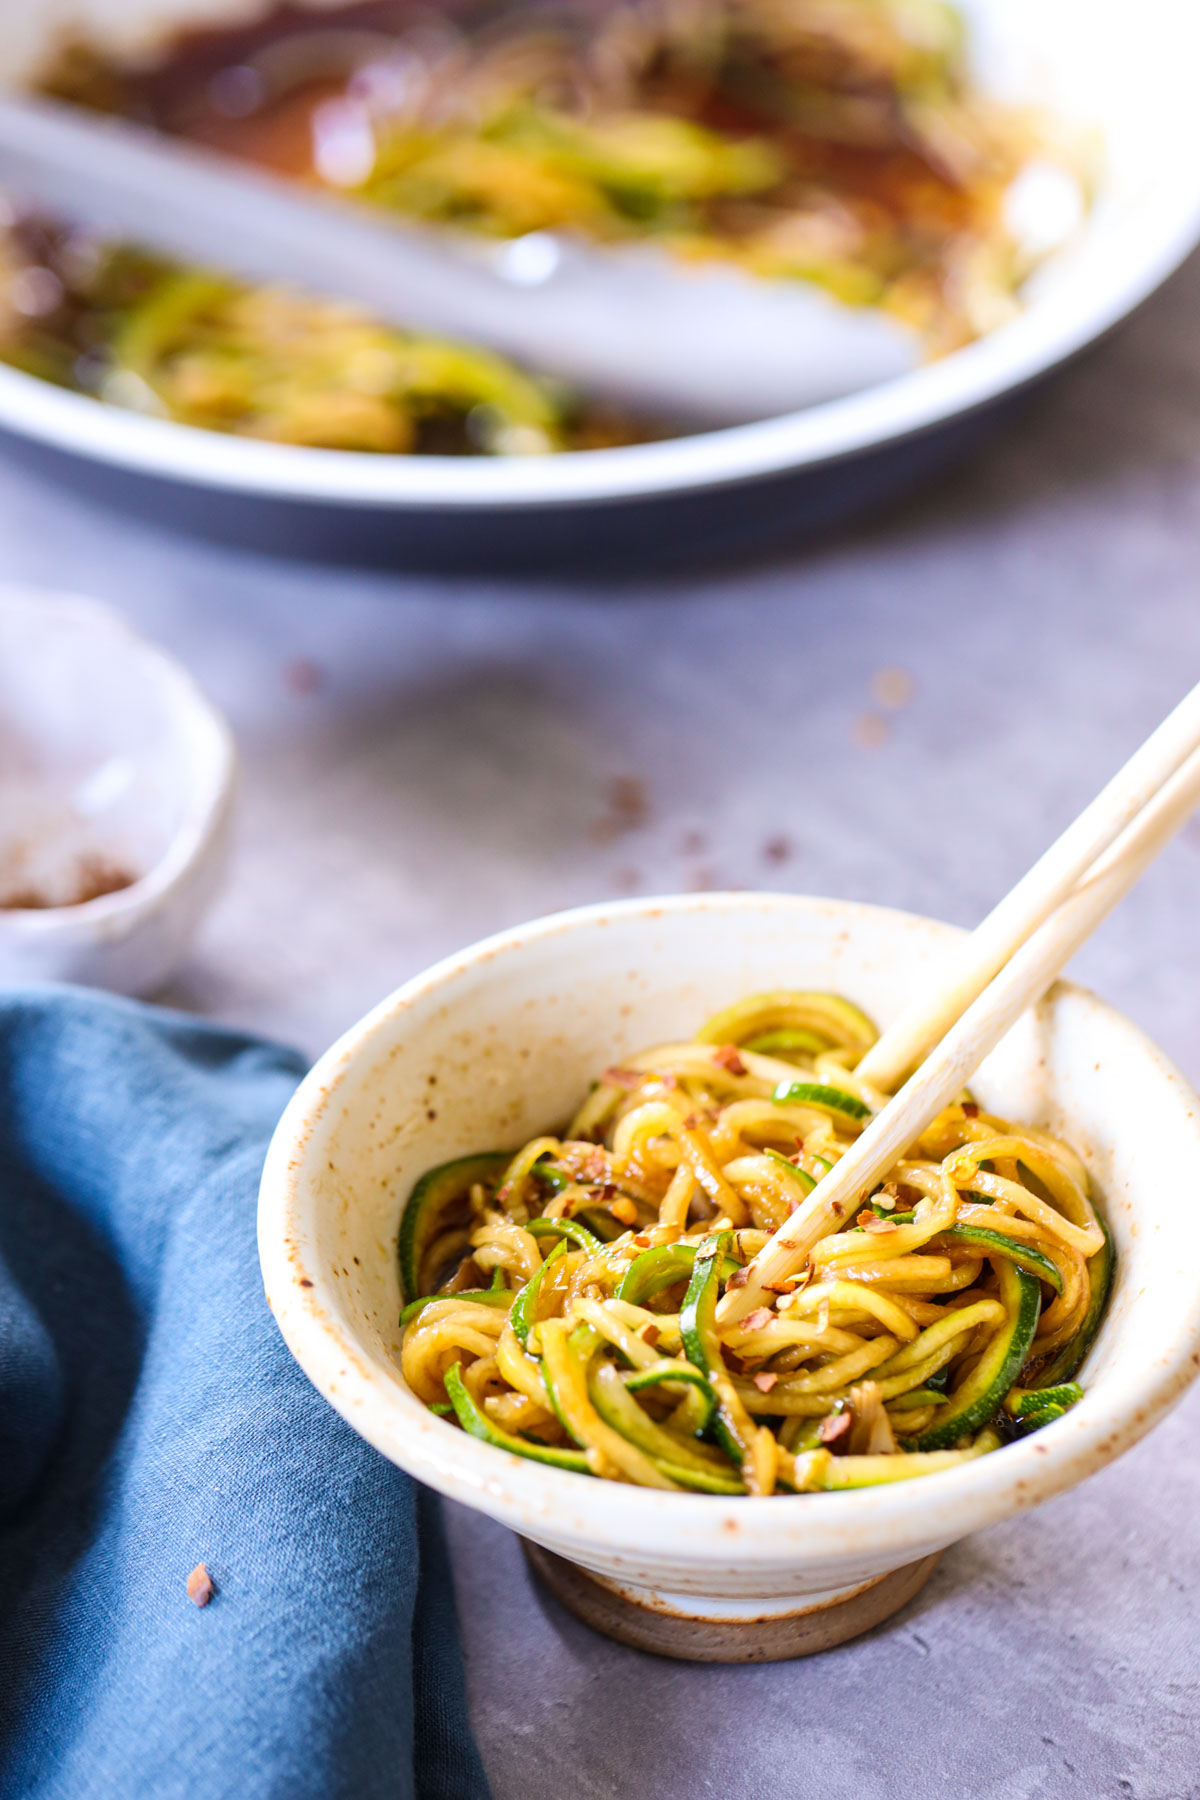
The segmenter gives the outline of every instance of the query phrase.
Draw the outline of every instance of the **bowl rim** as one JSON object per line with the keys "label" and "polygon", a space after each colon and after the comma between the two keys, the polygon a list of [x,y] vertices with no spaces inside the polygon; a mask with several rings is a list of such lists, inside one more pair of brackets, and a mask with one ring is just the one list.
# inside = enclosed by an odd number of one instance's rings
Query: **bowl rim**
{"label": "bowl rim", "polygon": [[[1095,1418],[1084,1401],[1051,1426],[972,1463],[920,1479],[849,1492],[773,1496],[770,1507],[697,1494],[675,1494],[592,1479],[541,1465],[483,1444],[438,1418],[364,1354],[339,1319],[332,1286],[317,1263],[309,1261],[303,1230],[305,1147],[344,1079],[367,1059],[380,1029],[424,997],[553,935],[587,930],[631,917],[654,921],[703,912],[771,911],[833,915],[850,929],[869,918],[937,927],[948,944],[967,935],[959,928],[896,909],[808,895],[742,892],[640,898],[571,909],[496,934],[445,958],[399,987],[333,1044],[301,1083],[276,1129],[262,1173],[258,1217],[259,1256],[268,1303],[292,1355],[342,1417],[388,1458],[434,1489],[536,1535],[541,1520],[559,1541],[653,1559],[657,1545],[678,1561],[701,1561],[734,1548],[744,1567],[777,1565],[782,1556],[809,1565],[874,1548],[897,1555],[958,1537],[1031,1507],[1078,1482],[1132,1446],[1180,1397],[1200,1370],[1200,1287],[1176,1323],[1170,1352],[1155,1355],[1152,1377],[1106,1384],[1106,1408]],[[1200,1159],[1200,1100],[1153,1042],[1114,1008],[1075,983],[1058,982],[1051,995],[1095,1009],[1178,1095],[1181,1128],[1189,1130]],[[952,1531],[935,1522],[943,1512],[954,1518]]]}
{"label": "bowl rim", "polygon": [[49,446],[134,473],[230,494],[382,510],[515,511],[618,502],[726,488],[845,461],[913,438],[987,407],[1031,384],[1114,328],[1157,289],[1200,241],[1200,167],[1190,182],[1177,173],[1168,191],[1151,193],[1126,231],[1124,253],[1101,281],[1093,278],[1083,306],[1074,291],[1035,298],[1015,320],[945,358],[858,393],[765,421],[635,446],[544,456],[469,459],[379,455],[260,442],[145,416],[55,386],[0,364],[0,426]]}
{"label": "bowl rim", "polygon": [[0,585],[0,621],[10,612],[52,616],[69,627],[74,619],[106,631],[130,662],[142,666],[149,679],[165,691],[174,714],[198,740],[193,779],[176,829],[160,857],[129,886],[81,903],[37,909],[10,908],[0,911],[0,932],[26,943],[71,933],[94,936],[127,929],[136,917],[153,910],[192,871],[222,828],[232,806],[237,757],[231,728],[185,668],[165,651],[138,632],[114,607],[91,596],[15,583]]}

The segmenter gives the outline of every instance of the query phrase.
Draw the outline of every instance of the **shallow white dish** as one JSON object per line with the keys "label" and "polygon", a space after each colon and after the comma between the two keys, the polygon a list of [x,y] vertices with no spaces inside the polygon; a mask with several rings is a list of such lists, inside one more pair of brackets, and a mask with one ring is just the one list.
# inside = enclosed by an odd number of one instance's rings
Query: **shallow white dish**
{"label": "shallow white dish", "polygon": [[[452,559],[495,544],[505,554],[511,539],[488,534],[487,521],[582,507],[601,513],[645,499],[706,494],[788,476],[799,479],[947,426],[1037,379],[1111,328],[1167,277],[1200,237],[1200,117],[1192,101],[1192,73],[1200,62],[1200,11],[1177,0],[1146,0],[1134,10],[1120,0],[964,0],[976,33],[978,74],[986,87],[1043,105],[1098,134],[1103,171],[1096,206],[1079,240],[1053,258],[1029,286],[1023,316],[966,350],[865,392],[765,422],[657,444],[544,458],[476,459],[370,456],[239,440],[121,411],[0,367],[0,427],[167,486],[196,486],[208,494],[308,506],[305,542],[319,548],[318,517],[344,510],[393,516],[397,544],[440,542]],[[22,0],[0,0],[0,80],[20,81],[64,25],[82,21],[92,35],[128,47],[155,41],[172,21],[238,21],[268,10],[260,0],[72,0],[32,9]],[[462,537],[464,514],[479,521],[479,537]],[[815,510],[836,510],[825,484]],[[285,543],[290,525],[281,519],[277,533]]]}
{"label": "shallow white dish", "polygon": [[[16,588],[0,590],[0,982],[68,980],[131,994],[150,993],[174,972],[217,885],[226,851],[235,758],[228,728],[180,666],[133,631],[113,610],[92,600]],[[129,884],[79,904],[64,904],[105,874],[117,874]],[[31,895],[38,906],[18,904]]]}
{"label": "shallow white dish", "polygon": [[1081,1375],[1086,1395],[1060,1422],[950,1473],[858,1492],[751,1500],[665,1494],[557,1471],[485,1446],[426,1411],[399,1375],[397,1228],[403,1201],[420,1173],[466,1151],[514,1146],[568,1117],[595,1072],[634,1048],[690,1035],[710,1013],[749,993],[787,985],[842,991],[884,1024],[900,1010],[957,934],[946,925],[860,904],[784,896],[732,894],[629,902],[558,915],[476,945],[405,985],[331,1048],[302,1084],[277,1130],[262,1179],[258,1239],[267,1295],[288,1345],[313,1382],[356,1430],[412,1475],[588,1570],[620,1598],[696,1622],[760,1621],[835,1602],[1079,1481],[1131,1446],[1182,1393],[1200,1367],[1200,1284],[1177,1246],[1190,1227],[1200,1170],[1200,1102],[1138,1029],[1089,993],[1064,983],[1002,1043],[971,1084],[989,1109],[1060,1132],[1085,1156],[1117,1244],[1117,1276],[1106,1320]]}

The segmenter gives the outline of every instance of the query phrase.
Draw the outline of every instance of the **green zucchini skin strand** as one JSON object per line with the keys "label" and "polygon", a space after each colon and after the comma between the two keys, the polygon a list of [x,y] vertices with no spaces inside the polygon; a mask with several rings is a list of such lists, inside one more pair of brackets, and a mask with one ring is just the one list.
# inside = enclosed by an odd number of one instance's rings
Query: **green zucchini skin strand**
{"label": "green zucchini skin strand", "polygon": [[688,1469],[694,1477],[719,1482],[730,1480],[730,1473],[721,1466],[717,1452],[707,1447],[693,1446],[682,1440],[675,1441],[668,1432],[645,1413],[611,1362],[602,1362],[589,1373],[589,1393],[597,1412],[606,1423],[663,1467]]}
{"label": "green zucchini skin strand", "polygon": [[1018,1436],[1024,1437],[1064,1416],[1069,1409],[1060,1405],[1050,1405],[1023,1415],[1016,1422],[1016,1429]]}
{"label": "green zucchini skin strand", "polygon": [[[680,1313],[680,1333],[685,1355],[709,1380],[725,1366],[715,1328],[715,1315],[720,1286],[723,1260],[731,1235],[728,1231],[705,1238],[696,1249],[692,1274]],[[743,1448],[722,1407],[718,1407],[712,1426],[715,1438],[726,1454],[740,1467],[743,1459]]]}
{"label": "green zucchini skin strand", "polygon": [[656,1457],[657,1465],[661,1471],[681,1487],[696,1492],[718,1495],[746,1495],[745,1484],[731,1472],[727,1477],[684,1468]]}
{"label": "green zucchini skin strand", "polygon": [[421,1297],[420,1268],[425,1249],[432,1238],[440,1215],[450,1203],[465,1196],[476,1182],[489,1186],[497,1183],[511,1160],[509,1153],[481,1153],[452,1160],[426,1172],[413,1187],[401,1216],[398,1245],[399,1268],[404,1301],[409,1302]]}
{"label": "green zucchini skin strand", "polygon": [[[635,1304],[640,1304],[665,1288],[683,1280],[691,1280],[698,1247],[684,1244],[672,1244],[651,1248],[641,1253],[628,1268],[616,1293],[617,1298]],[[722,1274],[725,1279],[742,1265],[726,1254],[722,1266]]]}
{"label": "green zucchini skin strand", "polygon": [[494,1425],[476,1406],[463,1383],[460,1364],[455,1363],[447,1370],[444,1380],[447,1393],[459,1423],[465,1431],[480,1441],[533,1461],[573,1473],[591,1474],[583,1452],[538,1445],[530,1440],[516,1437]]}
{"label": "green zucchini skin strand", "polygon": [[584,1225],[573,1219],[536,1217],[528,1221],[526,1228],[537,1240],[547,1236],[556,1236],[573,1244],[575,1248],[595,1254],[603,1248],[602,1241]]}
{"label": "green zucchini skin strand", "polygon": [[895,1424],[905,1410],[914,1410],[931,1405],[943,1405],[946,1399],[945,1393],[925,1385],[921,1387],[909,1390],[887,1404]]}
{"label": "green zucchini skin strand", "polygon": [[1116,1268],[1115,1246],[1106,1221],[1097,1209],[1096,1215],[1104,1236],[1104,1245],[1088,1262],[1090,1293],[1089,1303],[1079,1331],[1055,1353],[1051,1360],[1038,1373],[1039,1387],[1060,1385],[1071,1381],[1090,1351],[1105,1315]]}
{"label": "green zucchini skin strand", "polygon": [[1028,1273],[1046,1281],[1058,1295],[1064,1290],[1061,1272],[1048,1256],[1034,1246],[985,1227],[954,1225],[941,1232],[931,1242],[931,1249],[947,1241],[977,1247],[990,1257],[1004,1257]]}
{"label": "green zucchini skin strand", "polygon": [[989,1424],[999,1411],[1008,1392],[1018,1378],[1035,1336],[1041,1305],[1041,1283],[1008,1259],[996,1258],[1001,1299],[1009,1316],[966,1381],[950,1394],[945,1410],[916,1438],[906,1441],[906,1447],[918,1453],[953,1448],[964,1436],[973,1436]]}
{"label": "green zucchini skin strand", "polygon": [[599,1245],[613,1241],[623,1235],[628,1228],[599,1206],[580,1208],[577,1218],[579,1222],[587,1221],[585,1228],[589,1230]]}
{"label": "green zucchini skin strand", "polygon": [[549,1254],[535,1274],[520,1290],[510,1313],[510,1320],[514,1333],[523,1348],[527,1348],[529,1336],[535,1322],[537,1302],[544,1275],[553,1262],[567,1253],[567,1239],[562,1239]]}
{"label": "green zucchini skin strand", "polygon": [[1049,1407],[1056,1407],[1063,1413],[1083,1398],[1083,1390],[1076,1382],[1070,1382],[1033,1389],[1014,1389],[1006,1399],[1005,1410],[1015,1419],[1022,1420]]}
{"label": "green zucchini skin strand", "polygon": [[680,1332],[686,1356],[705,1376],[711,1377],[714,1367],[720,1363],[720,1349],[715,1330],[715,1314],[720,1282],[720,1264],[731,1234],[724,1232],[704,1239],[695,1251],[691,1276],[680,1313]]}
{"label": "green zucchini skin strand", "polygon": [[818,1055],[831,1048],[831,1041],[816,1032],[797,1027],[768,1031],[748,1040],[741,1047],[749,1052],[778,1057],[793,1055]]}
{"label": "green zucchini skin strand", "polygon": [[672,1382],[690,1386],[704,1398],[704,1411],[697,1422],[697,1436],[708,1429],[718,1409],[719,1400],[708,1376],[696,1367],[677,1364],[667,1366],[640,1371],[625,1378],[625,1385],[630,1392],[634,1393]]}
{"label": "green zucchini skin strand", "polygon": [[817,1184],[816,1179],[779,1152],[768,1147],[764,1153],[782,1167],[803,1188],[806,1193],[811,1193]]}
{"label": "green zucchini skin strand", "polygon": [[793,1104],[813,1106],[859,1122],[872,1117],[871,1109],[858,1097],[846,1091],[820,1083],[785,1081],[778,1084],[772,1097],[776,1104]]}
{"label": "green zucchini skin strand", "polygon": [[466,1301],[493,1307],[507,1306],[512,1296],[512,1291],[506,1288],[493,1287],[488,1289],[460,1290],[453,1294],[435,1293],[410,1302],[403,1309],[399,1318],[400,1326],[405,1327],[428,1307],[443,1299]]}
{"label": "green zucchini skin strand", "polygon": [[[577,1445],[580,1441],[570,1424],[563,1406],[548,1359],[539,1358],[543,1383],[550,1406],[564,1431]],[[585,1366],[593,1351],[601,1341],[597,1332],[589,1325],[576,1326],[566,1339],[565,1350],[568,1355],[577,1357]]]}
{"label": "green zucchini skin strand", "polygon": [[533,1165],[531,1173],[534,1177],[549,1186],[556,1193],[561,1193],[573,1184],[571,1177],[560,1171],[552,1169],[544,1163],[539,1161]]}

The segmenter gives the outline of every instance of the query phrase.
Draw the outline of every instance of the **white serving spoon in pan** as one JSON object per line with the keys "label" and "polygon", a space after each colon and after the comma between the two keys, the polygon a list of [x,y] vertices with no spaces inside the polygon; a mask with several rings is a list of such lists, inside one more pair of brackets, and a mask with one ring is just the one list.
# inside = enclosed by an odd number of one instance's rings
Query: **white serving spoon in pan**
{"label": "white serving spoon in pan", "polygon": [[483,343],[541,371],[681,426],[713,427],[775,416],[879,384],[914,368],[921,357],[917,336],[876,310],[845,306],[810,283],[760,280],[731,267],[692,266],[649,246],[596,248],[572,236],[540,232],[499,244],[403,223],[377,208],[305,188],[255,167],[130,124],[41,98],[10,95],[0,98],[0,189],[54,217],[253,281],[282,282],[356,302],[386,322]]}

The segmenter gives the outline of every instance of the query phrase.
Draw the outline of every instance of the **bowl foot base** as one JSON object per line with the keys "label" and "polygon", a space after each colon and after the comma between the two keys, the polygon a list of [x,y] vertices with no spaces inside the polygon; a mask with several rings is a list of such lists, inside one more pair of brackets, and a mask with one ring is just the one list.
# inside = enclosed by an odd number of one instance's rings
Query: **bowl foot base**
{"label": "bowl foot base", "polygon": [[[893,1616],[917,1594],[940,1561],[938,1551],[835,1598],[785,1611],[772,1610],[760,1617],[705,1617],[703,1599],[694,1599],[695,1611],[679,1611],[658,1596],[658,1604],[642,1601],[539,1545],[522,1540],[526,1559],[543,1584],[562,1605],[591,1627],[628,1646],[659,1655],[697,1662],[748,1663],[793,1659],[827,1650],[858,1636]],[[729,1602],[713,1604],[726,1612]]]}

